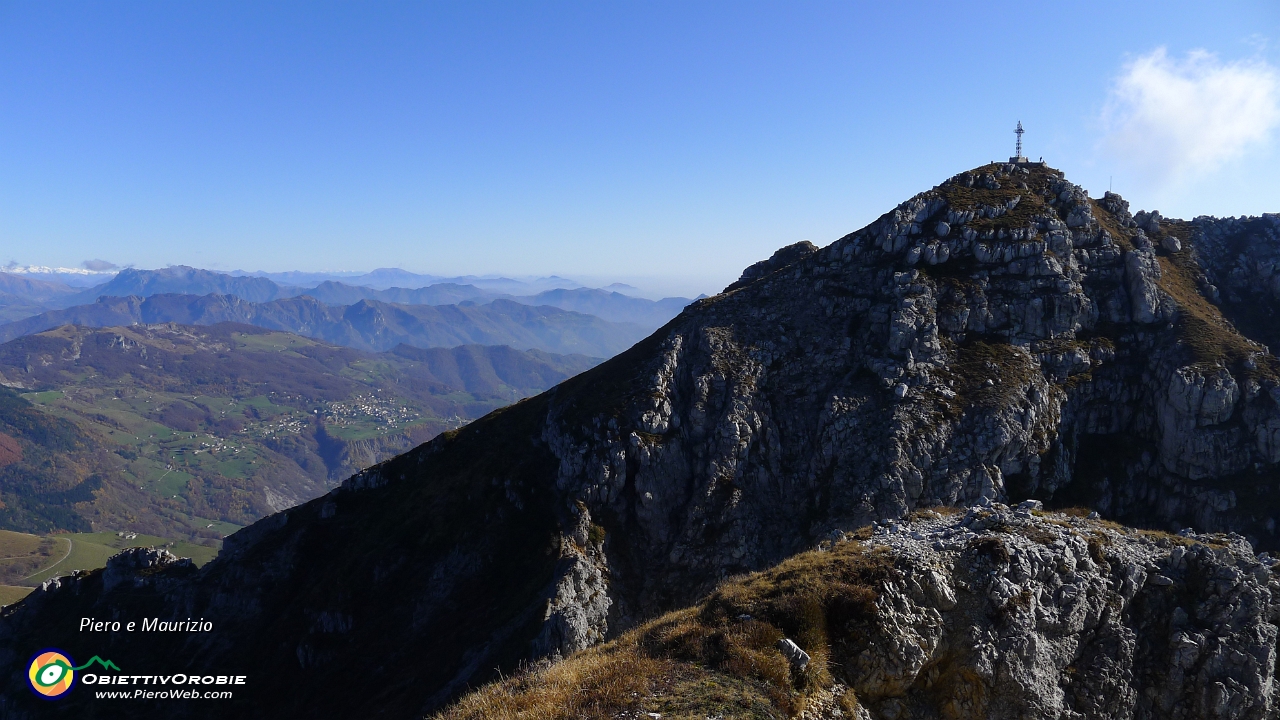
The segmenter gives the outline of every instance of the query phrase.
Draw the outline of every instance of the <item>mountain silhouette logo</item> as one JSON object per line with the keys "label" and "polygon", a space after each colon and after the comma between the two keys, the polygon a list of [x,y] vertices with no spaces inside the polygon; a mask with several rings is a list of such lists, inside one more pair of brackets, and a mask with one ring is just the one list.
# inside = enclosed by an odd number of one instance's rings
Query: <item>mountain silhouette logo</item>
{"label": "mountain silhouette logo", "polygon": [[88,668],[96,663],[105,669],[120,670],[112,661],[103,659],[96,655],[83,665],[76,666],[68,654],[56,649],[45,649],[35,655],[29,664],[28,675],[29,684],[34,692],[45,699],[56,699],[67,693],[74,685],[76,672]]}

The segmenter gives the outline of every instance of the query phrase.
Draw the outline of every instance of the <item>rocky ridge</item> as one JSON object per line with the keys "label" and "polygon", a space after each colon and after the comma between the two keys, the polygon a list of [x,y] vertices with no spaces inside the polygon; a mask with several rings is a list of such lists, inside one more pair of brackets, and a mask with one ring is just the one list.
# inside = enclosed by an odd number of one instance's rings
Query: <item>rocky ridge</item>
{"label": "rocky ridge", "polygon": [[[765,572],[728,581],[694,608],[659,618],[599,649],[478,691],[439,716],[439,720],[512,716],[516,708],[538,708],[537,717],[731,717],[715,694],[705,694],[702,687],[743,682],[759,706],[752,717],[799,715],[803,720],[929,718],[1268,718],[1276,715],[1275,662],[1280,591],[1270,555],[1256,555],[1242,536],[1139,531],[1078,515],[1044,512],[1036,500],[1012,507],[992,502],[957,511],[925,511],[850,533],[839,531],[812,551]],[[543,710],[536,695],[567,677],[584,678],[577,695],[611,699],[614,705],[583,712],[586,701],[557,698]],[[760,670],[789,664],[772,637],[802,637],[807,662],[790,673]],[[629,694],[610,693],[604,685],[611,666],[645,668]],[[861,613],[855,609],[857,566],[882,567]],[[727,637],[728,649],[692,657],[673,637],[704,636],[704,648]],[[748,664],[732,660],[749,654],[756,659]]]}

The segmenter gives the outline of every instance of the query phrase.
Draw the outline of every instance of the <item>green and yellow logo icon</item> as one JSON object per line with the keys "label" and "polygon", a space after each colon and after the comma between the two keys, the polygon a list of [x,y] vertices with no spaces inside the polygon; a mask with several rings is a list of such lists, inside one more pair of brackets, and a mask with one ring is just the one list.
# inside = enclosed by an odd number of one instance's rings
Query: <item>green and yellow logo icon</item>
{"label": "green and yellow logo icon", "polygon": [[41,652],[34,657],[29,665],[28,676],[32,688],[37,694],[50,699],[60,697],[72,688],[75,678],[75,672],[71,658],[60,651],[50,649]]}
{"label": "green and yellow logo icon", "polygon": [[74,685],[76,672],[87,668],[96,663],[106,669],[119,670],[111,661],[95,656],[83,665],[76,667],[70,657],[64,652],[54,649],[46,649],[34,656],[29,664],[28,675],[29,682],[33,691],[47,699],[55,699],[67,693]]}

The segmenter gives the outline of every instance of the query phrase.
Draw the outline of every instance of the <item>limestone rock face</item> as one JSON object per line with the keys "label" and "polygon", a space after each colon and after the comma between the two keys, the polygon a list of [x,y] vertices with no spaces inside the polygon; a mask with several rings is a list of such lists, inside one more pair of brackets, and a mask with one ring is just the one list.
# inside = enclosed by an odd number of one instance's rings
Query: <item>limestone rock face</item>
{"label": "limestone rock face", "polygon": [[123,551],[111,557],[107,562],[103,575],[103,589],[108,591],[122,585],[139,587],[145,584],[148,575],[153,575],[162,570],[173,568],[194,568],[194,564],[190,558],[180,558],[166,549],[160,548],[134,547]]}
{"label": "limestone rock face", "polygon": [[1261,342],[1271,345],[1280,344],[1280,326],[1268,321],[1280,310],[1280,214],[1266,214],[1259,217],[1229,218],[1198,217],[1191,221],[1190,243],[1194,249],[1201,273],[1198,280],[1203,293],[1221,304],[1243,330]]}
{"label": "limestone rock face", "polygon": [[914,521],[881,523],[865,543],[892,552],[899,577],[881,590],[874,627],[866,637],[835,658],[839,681],[851,688],[872,718],[975,717],[996,718],[1269,718],[1277,715],[1276,659],[1280,590],[1269,555],[1258,556],[1239,535],[1172,535],[1128,530],[1087,520],[992,503],[949,515],[925,513]]}
{"label": "limestone rock face", "polygon": [[1142,323],[1153,323],[1157,318],[1157,312],[1161,297],[1157,282],[1161,276],[1160,269],[1154,253],[1150,248],[1139,248],[1125,254],[1126,281],[1130,296],[1133,320]]}
{"label": "limestone rock face", "polygon": [[604,640],[608,629],[608,614],[612,601],[608,593],[608,567],[604,564],[599,545],[592,539],[590,514],[584,506],[578,506],[577,519],[572,534],[561,539],[561,561],[556,570],[557,579],[545,612],[541,631],[533,645],[533,656],[562,658]]}

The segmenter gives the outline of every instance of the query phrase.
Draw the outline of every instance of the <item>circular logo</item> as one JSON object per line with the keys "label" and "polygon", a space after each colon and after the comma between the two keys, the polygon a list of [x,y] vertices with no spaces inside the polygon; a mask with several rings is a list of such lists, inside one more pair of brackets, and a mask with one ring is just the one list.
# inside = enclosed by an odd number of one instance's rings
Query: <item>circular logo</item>
{"label": "circular logo", "polygon": [[74,683],[75,675],[72,662],[69,656],[58,650],[48,649],[42,651],[32,658],[28,671],[29,682],[34,692],[48,699],[58,698],[70,690]]}

